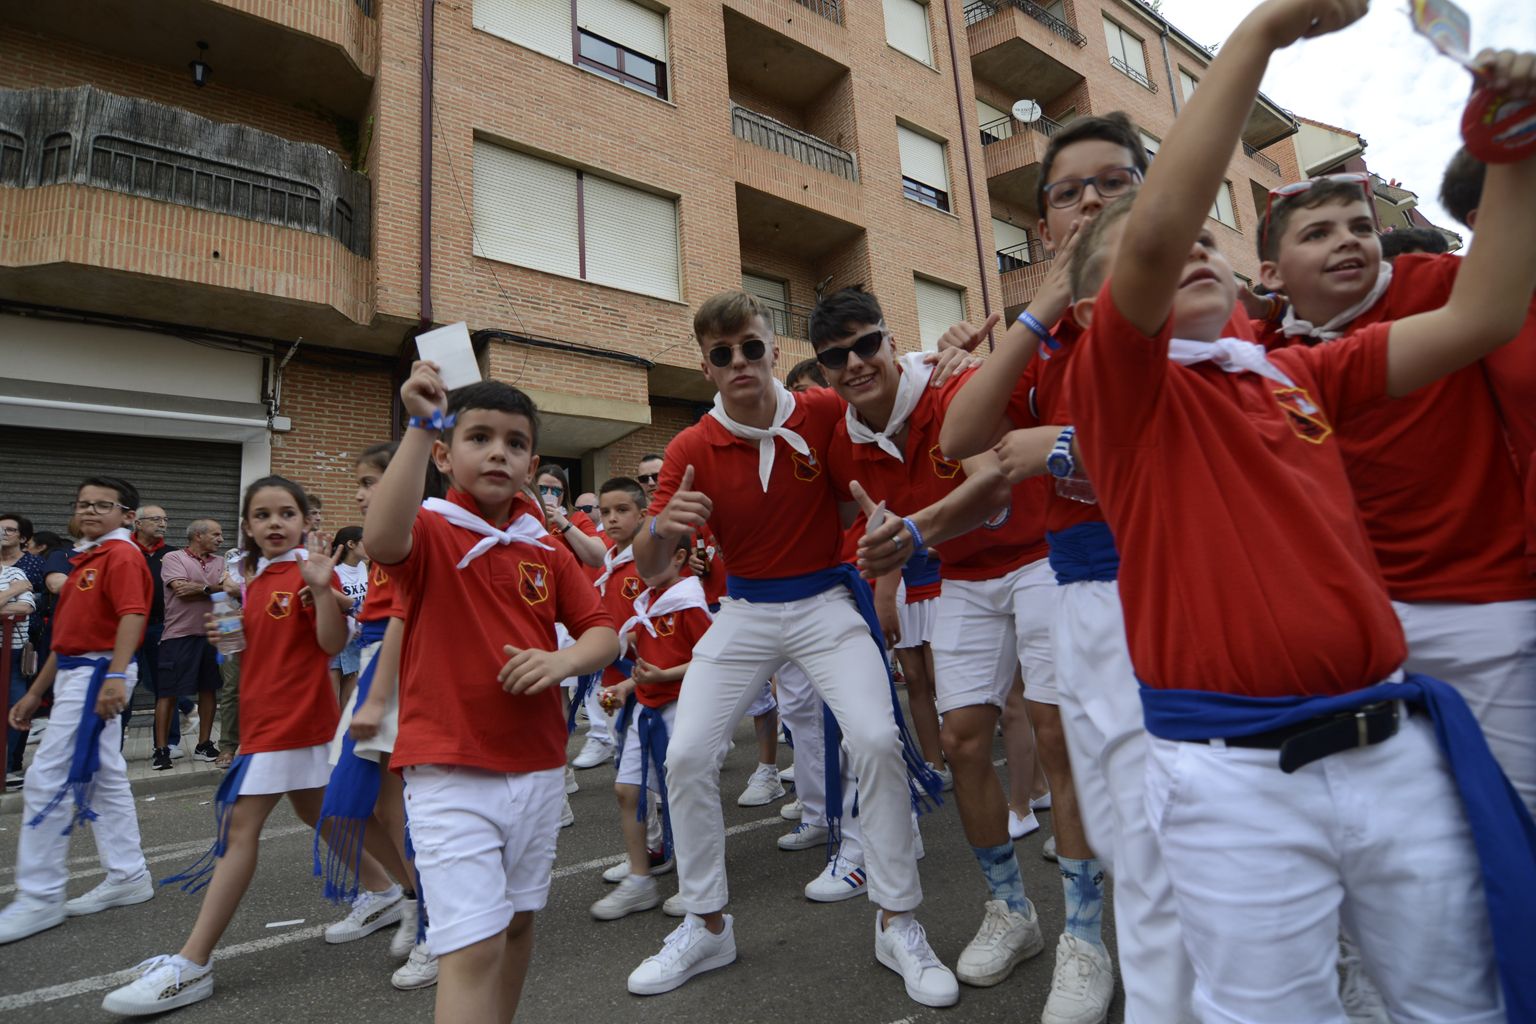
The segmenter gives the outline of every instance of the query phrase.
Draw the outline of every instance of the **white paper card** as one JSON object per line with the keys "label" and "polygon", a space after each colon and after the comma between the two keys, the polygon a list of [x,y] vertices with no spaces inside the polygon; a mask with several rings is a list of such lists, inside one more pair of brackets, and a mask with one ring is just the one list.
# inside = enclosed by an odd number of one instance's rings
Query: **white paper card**
{"label": "white paper card", "polygon": [[458,322],[419,335],[416,340],[421,360],[437,362],[445,387],[451,390],[482,380],[478,363],[475,358],[470,336],[465,322]]}

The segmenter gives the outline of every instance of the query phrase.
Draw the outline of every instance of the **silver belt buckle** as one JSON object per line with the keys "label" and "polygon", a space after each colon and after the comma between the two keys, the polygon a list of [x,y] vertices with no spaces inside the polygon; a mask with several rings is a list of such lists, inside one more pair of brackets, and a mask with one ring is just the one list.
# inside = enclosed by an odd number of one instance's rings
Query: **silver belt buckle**
{"label": "silver belt buckle", "polygon": [[1369,745],[1369,736],[1368,723],[1365,711],[1361,710],[1355,713],[1355,717],[1357,725],[1357,747],[1363,747]]}

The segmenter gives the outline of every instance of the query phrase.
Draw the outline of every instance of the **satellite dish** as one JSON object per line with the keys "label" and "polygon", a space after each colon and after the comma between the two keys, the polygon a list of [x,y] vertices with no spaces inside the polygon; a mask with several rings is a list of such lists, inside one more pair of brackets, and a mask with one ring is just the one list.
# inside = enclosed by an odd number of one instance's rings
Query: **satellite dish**
{"label": "satellite dish", "polygon": [[1011,111],[1013,118],[1022,123],[1031,123],[1037,121],[1041,116],[1041,109],[1038,103],[1030,99],[1020,99],[1012,106]]}

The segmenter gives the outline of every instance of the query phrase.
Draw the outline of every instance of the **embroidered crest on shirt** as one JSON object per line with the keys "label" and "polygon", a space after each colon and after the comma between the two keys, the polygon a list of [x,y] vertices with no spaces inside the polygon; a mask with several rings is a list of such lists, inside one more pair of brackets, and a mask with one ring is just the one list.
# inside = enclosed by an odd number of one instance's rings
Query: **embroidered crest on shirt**
{"label": "embroidered crest on shirt", "polygon": [[643,581],[637,577],[632,576],[624,578],[622,586],[622,595],[624,599],[632,602],[644,589]]}
{"label": "embroidered crest on shirt", "polygon": [[933,465],[935,475],[941,479],[953,479],[961,469],[961,465],[958,461],[947,458],[941,450],[939,445],[935,444],[929,449],[928,453]]}
{"label": "embroidered crest on shirt", "polygon": [[388,582],[389,577],[381,565],[375,563],[371,568],[370,579],[372,585],[382,585]]}
{"label": "embroidered crest on shirt", "polygon": [[540,563],[524,561],[519,563],[519,574],[520,578],[519,591],[524,600],[531,605],[542,603],[548,599],[548,567]]}
{"label": "embroidered crest on shirt", "polygon": [[267,614],[274,619],[282,619],[287,617],[292,613],[294,594],[290,592],[279,592],[271,593],[266,610]]}
{"label": "embroidered crest on shirt", "polygon": [[77,589],[81,591],[88,591],[94,587],[98,579],[98,570],[95,568],[86,568],[81,573],[76,585]]}
{"label": "embroidered crest on shirt", "polygon": [[653,620],[652,624],[655,628],[659,637],[671,637],[675,632],[675,614],[669,614]]}
{"label": "embroidered crest on shirt", "polygon": [[811,447],[806,455],[791,450],[789,454],[794,467],[795,478],[802,481],[813,481],[821,475],[822,468],[817,456],[816,448]]}
{"label": "embroidered crest on shirt", "polygon": [[1321,444],[1331,435],[1332,429],[1304,388],[1290,387],[1277,389],[1273,392],[1288,423],[1295,434],[1302,439],[1314,444]]}
{"label": "embroidered crest on shirt", "polygon": [[983,523],[983,527],[987,529],[994,530],[999,529],[1008,522],[1011,514],[1011,507],[1005,504],[999,511]]}

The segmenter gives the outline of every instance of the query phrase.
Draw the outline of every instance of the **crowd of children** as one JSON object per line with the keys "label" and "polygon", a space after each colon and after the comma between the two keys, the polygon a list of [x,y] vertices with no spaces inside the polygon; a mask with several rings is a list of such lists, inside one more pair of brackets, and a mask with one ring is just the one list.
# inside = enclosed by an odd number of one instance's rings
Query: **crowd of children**
{"label": "crowd of children", "polygon": [[[726,875],[720,771],[737,722],[754,717],[760,760],[737,803],[763,805],[783,795],[776,749],[780,713],[796,754],[784,849],[829,849],[808,899],[870,898],[874,954],[920,1005],[952,1006],[967,986],[996,986],[1047,945],[1012,844],[1049,805],[1065,903],[1042,1024],[1103,1024],[1119,979],[1131,1024],[1536,1020],[1536,534],[1536,155],[1485,163],[1459,153],[1446,176],[1447,205],[1479,234],[1467,257],[1408,253],[1384,263],[1367,180],[1344,174],[1275,189],[1259,233],[1264,285],[1284,301],[1247,305],[1205,219],[1272,53],[1360,18],[1365,0],[1266,0],[1234,30],[1150,167],[1135,126],[1122,114],[1080,118],[1052,138],[1038,181],[1039,234],[1058,256],[1034,299],[984,361],[967,355],[1000,321],[952,327],[937,353],[900,356],[876,296],[855,287],[824,297],[809,320],[815,356],[776,381],[772,317],[752,295],[728,291],[702,302],[693,323],[714,407],[631,477],[609,479],[575,509],[565,473],[538,461],[538,411],[518,388],[489,380],[448,391],[435,364],[419,361],[401,390],[404,438],[359,453],[357,500],[365,522],[323,545],[303,488],[278,476],[248,486],[240,510],[241,563],[226,584],[243,609],[239,631],[209,616],[207,641],[242,651],[239,753],[220,784],[209,854],[172,880],[205,895],[186,942],[103,1000],[115,1014],[151,1015],[210,997],[216,948],[252,880],[262,826],[283,796],[315,831],[315,871],[350,912],[324,935],[340,943],[395,925],[396,987],[435,986],[439,1022],[514,1018],[574,784],[566,746],[580,707],[592,725],[575,767],[612,762],[624,858],[601,873],[614,886],[589,909],[602,922],[657,908],[683,920],[626,979],[630,994],[659,996],[738,957]],[[139,497],[127,481],[95,476],[76,495],[80,544],[55,610],[51,657],[10,715],[21,729],[51,687],[54,716],[26,779],[15,901],[0,913],[0,943],[154,896],[118,738],[153,586],[128,532]],[[980,925],[951,970],[920,925],[919,814],[950,792],[982,876]],[[1536,58],[1489,51],[1473,62],[1481,82],[1517,102],[1536,101]],[[89,821],[107,878],[85,895],[65,901],[67,835]],[[1006,732],[1012,794],[1005,794],[991,758],[999,726]],[[1102,941],[1101,916],[1113,888],[1117,954]],[[680,891],[663,904],[655,876],[676,868]]]}

